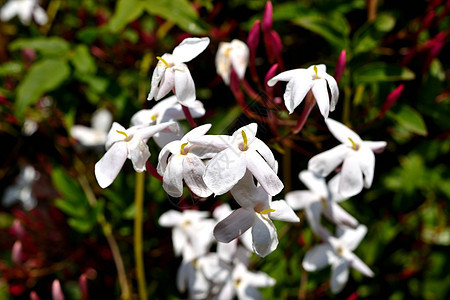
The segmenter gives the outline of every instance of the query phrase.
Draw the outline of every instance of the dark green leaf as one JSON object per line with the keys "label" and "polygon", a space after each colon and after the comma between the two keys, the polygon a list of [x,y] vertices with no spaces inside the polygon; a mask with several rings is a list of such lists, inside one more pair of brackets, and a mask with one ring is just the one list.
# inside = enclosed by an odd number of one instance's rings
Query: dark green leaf
{"label": "dark green leaf", "polygon": [[376,62],[365,65],[354,72],[353,77],[356,84],[368,83],[372,83],[386,81],[412,80],[415,78],[415,74],[411,70],[394,65],[390,65],[380,62]]}
{"label": "dark green leaf", "polygon": [[56,88],[70,75],[70,69],[67,63],[63,60],[51,59],[44,59],[33,64],[29,71],[19,85],[17,89],[16,108],[16,116],[21,117],[27,107],[35,103],[43,94]]}
{"label": "dark green leaf", "polygon": [[399,124],[401,126],[411,132],[416,134],[425,136],[427,135],[427,131],[425,123],[421,115],[415,110],[409,106],[403,105],[397,113],[391,115]]}

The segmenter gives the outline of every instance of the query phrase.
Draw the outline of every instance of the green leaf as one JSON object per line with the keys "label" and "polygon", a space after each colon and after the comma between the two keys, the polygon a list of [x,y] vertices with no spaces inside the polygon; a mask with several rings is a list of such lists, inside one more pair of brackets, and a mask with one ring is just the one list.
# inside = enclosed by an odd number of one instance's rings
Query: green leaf
{"label": "green leaf", "polygon": [[78,204],[69,200],[63,199],[56,199],[55,202],[55,206],[68,215],[75,217],[81,218],[85,216],[86,212],[85,209],[82,209],[83,207],[80,208]]}
{"label": "green leaf", "polygon": [[27,107],[35,103],[43,94],[56,88],[70,75],[70,69],[67,63],[63,60],[51,59],[44,59],[33,64],[29,71],[19,85],[17,89],[16,106],[16,116],[21,117]]}
{"label": "green leaf", "polygon": [[79,232],[83,233],[87,233],[91,231],[93,227],[94,224],[93,223],[83,219],[78,219],[70,218],[69,220],[68,218],[68,223],[71,227]]}
{"label": "green leaf", "polygon": [[112,32],[118,32],[123,29],[126,25],[139,17],[143,13],[144,3],[138,0],[119,0],[116,5],[115,11],[108,24],[109,27]]}
{"label": "green leaf", "polygon": [[387,81],[412,80],[415,78],[415,74],[411,70],[394,65],[390,65],[383,63],[379,62],[375,62],[366,65],[354,71],[353,78],[356,84],[371,83]]}
{"label": "green leaf", "polygon": [[340,50],[348,47],[349,41],[348,36],[350,32],[350,27],[346,19],[342,15],[338,14],[332,14],[326,16],[320,15],[302,16],[293,20],[294,24],[298,25],[318,34],[328,41],[331,45],[336,47]]}
{"label": "green leaf", "polygon": [[69,43],[65,40],[61,38],[57,37],[35,37],[37,38],[22,39],[18,39],[14,41],[9,45],[9,50],[14,51],[26,48],[30,48],[35,50],[45,56],[62,56],[66,55],[69,51],[70,47]]}
{"label": "green leaf", "polygon": [[76,181],[71,178],[60,168],[55,168],[52,173],[52,183],[56,188],[64,197],[72,202],[76,202],[80,201],[86,197]]}
{"label": "green leaf", "polygon": [[420,135],[425,136],[427,135],[427,131],[425,123],[421,115],[415,110],[409,106],[403,105],[397,113],[391,115],[399,124],[401,126],[405,129],[411,132]]}
{"label": "green leaf", "polygon": [[199,34],[206,33],[206,25],[202,24],[199,19],[196,11],[190,2],[186,0],[159,0],[155,1],[145,2],[145,10],[150,14],[159,16],[165,19],[173,22],[177,25],[182,29],[188,32],[195,34]]}
{"label": "green leaf", "polygon": [[74,65],[76,71],[82,74],[92,74],[96,73],[97,69],[94,58],[91,55],[87,46],[85,45],[79,45],[75,47],[73,54],[70,58],[71,63]]}
{"label": "green leaf", "polygon": [[7,62],[0,65],[0,77],[11,75],[19,74],[23,69],[23,65],[17,62],[9,61],[11,62]]}

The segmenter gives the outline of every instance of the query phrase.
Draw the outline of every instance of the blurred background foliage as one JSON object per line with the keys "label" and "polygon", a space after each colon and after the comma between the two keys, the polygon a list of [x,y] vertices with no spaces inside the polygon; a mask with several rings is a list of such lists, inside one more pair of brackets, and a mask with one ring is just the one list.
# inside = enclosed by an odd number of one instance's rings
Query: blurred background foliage
{"label": "blurred background foliage", "polygon": [[[80,150],[68,133],[73,124],[89,124],[92,113],[99,107],[112,111],[114,120],[126,126],[135,111],[154,105],[146,100],[156,56],[171,51],[181,40],[190,35],[211,37],[211,44],[202,56],[188,64],[197,86],[197,98],[203,101],[208,113],[198,123],[213,123],[212,133],[229,133],[241,123],[249,121],[212,67],[218,43],[236,38],[245,41],[255,20],[261,19],[266,1],[152,0],[83,0],[77,1],[45,0],[40,2],[47,12],[50,21],[45,25],[23,26],[17,18],[0,24],[0,132],[2,143],[0,163],[0,190],[3,194],[26,165],[32,165],[40,174],[32,189],[39,204],[31,210],[25,210],[19,202],[0,210],[0,299],[28,299],[32,289],[43,299],[49,299],[51,282],[56,278],[60,279],[67,300],[81,298],[77,282],[80,274],[87,274],[91,299],[114,299],[120,296],[112,255],[103,231],[111,230],[119,245],[129,277],[134,281],[132,232],[134,179],[132,167],[127,164],[113,185],[105,190],[98,188],[92,169],[101,155],[95,150]],[[288,70],[325,62],[331,75],[342,48],[346,50],[347,57],[345,73],[340,83],[341,96],[336,110],[329,116],[347,124],[367,140],[387,140],[388,146],[384,153],[377,154],[374,186],[342,205],[368,228],[368,234],[355,253],[375,271],[375,278],[366,278],[352,270],[348,284],[337,299],[450,299],[450,232],[449,211],[450,187],[448,161],[450,145],[450,66],[449,55],[450,1],[303,0],[299,1],[274,1],[273,27],[282,39],[284,67]],[[266,299],[325,299],[333,296],[328,290],[330,269],[308,274],[301,270],[301,262],[307,250],[318,241],[305,223],[293,224],[276,223],[280,238],[279,248],[263,260],[254,256],[251,265],[277,279],[277,286],[262,290]],[[146,182],[144,238],[144,249],[149,296],[153,299],[171,299],[187,297],[176,291],[174,278],[180,259],[173,256],[170,230],[159,227],[157,220],[165,210],[181,207],[197,207],[208,210],[218,201],[227,201],[226,196],[202,203],[191,198],[169,199],[156,179],[148,176]],[[271,139],[270,133],[262,128],[262,137],[273,146],[280,161],[288,159],[289,170],[282,171],[286,186],[292,189],[304,189],[297,178],[298,172],[306,168],[309,157],[338,144],[327,132],[318,110],[314,110],[305,127],[297,136],[290,137],[294,145],[291,150]],[[13,220],[19,220],[27,234],[21,236],[26,263],[15,265],[11,260],[11,250],[19,235],[13,225]],[[262,79],[272,64],[264,57],[264,45],[258,48],[257,71]],[[402,92],[398,100],[390,103],[386,100],[389,94],[401,84]],[[152,156],[149,160],[156,166],[158,146],[150,144]],[[248,98],[247,103],[254,110],[265,110]],[[284,118],[295,120],[296,115],[279,114]],[[275,94],[282,96],[282,87],[276,87]],[[281,134],[290,128],[278,128]]]}

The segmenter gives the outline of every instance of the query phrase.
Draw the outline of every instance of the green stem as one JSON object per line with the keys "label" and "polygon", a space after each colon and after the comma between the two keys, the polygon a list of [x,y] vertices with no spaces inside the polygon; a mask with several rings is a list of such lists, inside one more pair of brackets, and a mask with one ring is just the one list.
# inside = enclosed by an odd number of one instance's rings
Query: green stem
{"label": "green stem", "polygon": [[143,212],[144,192],[145,172],[140,173],[136,173],[135,200],[135,209],[134,232],[134,242],[135,262],[137,271],[137,275],[139,296],[140,300],[147,300],[147,291],[146,286],[144,266],[143,251]]}

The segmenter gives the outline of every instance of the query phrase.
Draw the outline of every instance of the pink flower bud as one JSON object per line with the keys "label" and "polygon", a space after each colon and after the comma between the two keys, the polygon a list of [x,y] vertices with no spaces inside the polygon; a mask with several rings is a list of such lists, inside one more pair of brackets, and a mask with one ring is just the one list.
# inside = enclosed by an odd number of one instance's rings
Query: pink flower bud
{"label": "pink flower bud", "polygon": [[22,263],[22,245],[21,241],[17,240],[14,244],[12,248],[12,260],[15,264],[19,264],[18,265]]}
{"label": "pink flower bud", "polygon": [[30,294],[30,300],[40,300],[40,299],[36,292],[34,291],[33,290]]}
{"label": "pink flower bud", "polygon": [[404,88],[404,84],[402,84],[399,86],[387,96],[382,106],[382,108],[378,116],[380,118],[384,117],[384,116],[389,109],[394,105],[402,93]]}
{"label": "pink flower bud", "polygon": [[247,44],[251,53],[256,53],[257,48],[259,43],[260,29],[260,20],[256,20],[254,24],[249,33],[249,35],[247,40]]}
{"label": "pink flower bud", "polygon": [[79,279],[79,286],[81,293],[82,299],[84,300],[88,300],[88,287],[87,276],[84,274],[82,274]]}
{"label": "pink flower bud", "polygon": [[335,68],[334,76],[337,83],[339,84],[341,78],[344,73],[346,66],[346,51],[347,50],[343,49],[340,54],[337,62]]}
{"label": "pink flower bud", "polygon": [[270,32],[272,28],[273,20],[273,7],[271,1],[267,1],[264,12],[262,20],[262,28],[263,32]]}
{"label": "pink flower bud", "polygon": [[278,65],[279,64],[274,64],[269,70],[266,75],[264,80],[266,92],[267,92],[268,96],[270,99],[273,98],[273,91],[274,87],[273,86],[271,87],[267,85],[267,81],[274,77],[277,71]]}
{"label": "pink flower bud", "polygon": [[13,222],[13,224],[10,229],[10,233],[16,237],[18,239],[23,239],[26,233],[19,219],[15,219]]}
{"label": "pink flower bud", "polygon": [[63,300],[65,299],[60,283],[58,279],[55,279],[52,284],[52,299],[55,300]]}

